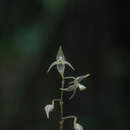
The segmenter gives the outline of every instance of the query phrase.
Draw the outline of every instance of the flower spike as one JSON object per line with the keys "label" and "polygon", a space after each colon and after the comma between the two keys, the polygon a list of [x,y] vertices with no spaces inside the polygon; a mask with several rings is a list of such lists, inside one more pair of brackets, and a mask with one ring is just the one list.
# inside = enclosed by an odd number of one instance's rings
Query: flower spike
{"label": "flower spike", "polygon": [[90,76],[90,74],[88,74],[81,76],[77,77],[77,80],[80,82],[84,79]]}
{"label": "flower spike", "polygon": [[[57,101],[60,107],[60,114],[59,129],[62,130],[63,130],[64,126],[64,121],[67,119],[73,119],[73,129],[76,130],[83,130],[83,126],[78,123],[77,121],[77,117],[73,115],[65,116],[64,115],[64,92],[62,91],[72,92],[72,95],[68,98],[71,100],[75,95],[78,88],[81,91],[86,89],[86,88],[83,84],[79,83],[84,79],[90,76],[90,74],[88,74],[76,77],[71,76],[69,77],[64,77],[64,73],[66,65],[70,67],[73,70],[75,70],[73,66],[67,61],[66,60],[66,59],[63,52],[62,47],[63,46],[60,46],[57,53],[55,58],[56,60],[52,62],[47,71],[48,73],[55,65],[57,69],[57,70],[61,76],[61,79],[60,98],[53,99],[52,102],[52,103],[46,105],[44,108],[47,118],[48,120],[49,118],[50,112],[52,112],[53,111],[55,107],[55,104]],[[65,86],[66,84],[65,83],[66,79],[70,79],[72,80],[68,83],[69,85],[66,89]]]}

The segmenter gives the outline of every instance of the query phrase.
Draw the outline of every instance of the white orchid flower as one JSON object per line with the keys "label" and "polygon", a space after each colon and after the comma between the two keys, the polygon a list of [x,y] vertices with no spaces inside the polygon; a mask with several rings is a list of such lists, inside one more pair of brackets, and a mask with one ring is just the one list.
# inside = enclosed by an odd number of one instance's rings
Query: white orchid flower
{"label": "white orchid flower", "polygon": [[44,107],[48,120],[49,118],[49,113],[53,111],[54,107],[54,104],[48,104]]}
{"label": "white orchid flower", "polygon": [[85,74],[87,75],[80,76],[76,78],[74,77],[65,77],[65,79],[73,79],[73,81],[68,84],[73,84],[71,85],[67,88],[60,88],[60,90],[65,91],[73,91],[73,93],[69,99],[72,99],[76,92],[76,91],[78,87],[80,91],[84,90],[87,88],[85,86],[80,83],[83,79],[88,77],[91,75],[89,74]]}
{"label": "white orchid flower", "polygon": [[64,74],[65,69],[65,65],[67,65],[73,69],[74,70],[75,70],[71,64],[67,61],[66,60],[61,46],[60,46],[56,57],[56,61],[53,62],[50,66],[48,70],[48,73],[52,67],[56,65],[57,67],[58,72],[61,74],[62,77]]}

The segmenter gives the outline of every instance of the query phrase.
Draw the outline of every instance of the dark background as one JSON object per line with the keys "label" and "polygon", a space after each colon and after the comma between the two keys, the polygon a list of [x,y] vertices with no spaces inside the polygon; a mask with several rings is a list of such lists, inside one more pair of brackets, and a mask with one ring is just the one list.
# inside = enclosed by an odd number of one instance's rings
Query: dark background
{"label": "dark background", "polygon": [[[130,118],[129,95],[130,66],[130,49],[128,45],[130,41],[129,37],[130,27],[128,20],[129,16],[129,6],[127,1],[101,0],[90,0],[86,1],[80,0],[0,0],[0,130],[58,130],[59,111],[58,104],[56,106],[54,112],[50,114],[50,120],[47,120],[44,110],[44,106],[51,103],[52,98],[58,98],[59,94],[59,88],[61,84],[60,76],[57,72],[55,66],[48,75],[46,72],[50,64],[54,61],[59,46],[61,43],[65,55],[68,61],[76,68],[75,73],[67,67],[66,70],[65,75],[73,75],[77,76],[89,73],[92,76],[82,82],[89,88],[85,91],[81,92],[77,92],[75,97],[70,101],[67,100],[70,95],[65,93],[64,101],[65,99],[65,115],[76,115],[80,124],[84,126],[84,130],[129,130],[130,126],[129,122]],[[73,129],[72,120],[66,120],[64,129]]]}

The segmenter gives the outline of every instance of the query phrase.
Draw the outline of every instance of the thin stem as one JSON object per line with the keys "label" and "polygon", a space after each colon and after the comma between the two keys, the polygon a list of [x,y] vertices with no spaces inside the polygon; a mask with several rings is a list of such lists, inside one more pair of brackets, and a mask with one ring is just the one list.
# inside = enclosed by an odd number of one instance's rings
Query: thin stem
{"label": "thin stem", "polygon": [[[63,117],[63,111],[64,113],[63,108],[63,91],[61,91],[60,102],[60,114],[61,118],[60,123],[60,130],[64,129],[63,128],[63,126],[64,120],[62,119]],[[61,88],[64,89],[64,76],[62,74],[62,83]]]}
{"label": "thin stem", "polygon": [[77,121],[77,117],[75,116],[67,116],[62,118],[63,120],[68,119],[72,119],[70,118],[74,119],[75,123]]}
{"label": "thin stem", "polygon": [[69,77],[64,77],[64,79],[75,79],[75,77],[71,76]]}
{"label": "thin stem", "polygon": [[52,101],[52,105],[56,104],[54,103],[56,102],[60,102],[62,100],[60,99],[53,99]]}
{"label": "thin stem", "polygon": [[73,121],[74,125],[74,127],[77,121],[77,117],[75,116],[67,116],[62,118],[63,120],[68,119],[75,119]]}

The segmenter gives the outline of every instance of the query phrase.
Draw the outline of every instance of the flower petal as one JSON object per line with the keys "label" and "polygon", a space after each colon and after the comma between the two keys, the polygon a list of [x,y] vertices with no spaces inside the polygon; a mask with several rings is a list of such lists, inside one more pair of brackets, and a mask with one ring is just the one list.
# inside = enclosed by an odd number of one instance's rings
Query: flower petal
{"label": "flower petal", "polygon": [[67,61],[64,61],[65,63],[66,64],[72,68],[74,70],[75,70],[73,66]]}
{"label": "flower petal", "polygon": [[59,64],[57,64],[57,69],[60,74],[63,75],[65,70],[65,64],[61,63]]}
{"label": "flower petal", "polygon": [[78,123],[74,123],[74,130],[83,130],[83,127]]}
{"label": "flower petal", "polygon": [[48,120],[49,118],[49,113],[53,111],[54,107],[54,105],[50,104],[49,104],[44,107]]}
{"label": "flower petal", "polygon": [[72,95],[69,97],[69,101],[70,100],[75,96],[77,88],[74,88]]}
{"label": "flower petal", "polygon": [[62,46],[60,46],[58,52],[57,53],[56,60],[61,59],[65,60],[65,58],[62,48]]}
{"label": "flower petal", "polygon": [[57,64],[57,61],[56,61],[52,63],[48,69],[47,73],[48,72],[49,72],[51,68]]}
{"label": "flower petal", "polygon": [[78,86],[81,91],[86,89],[87,88],[83,85],[79,83],[78,82]]}

